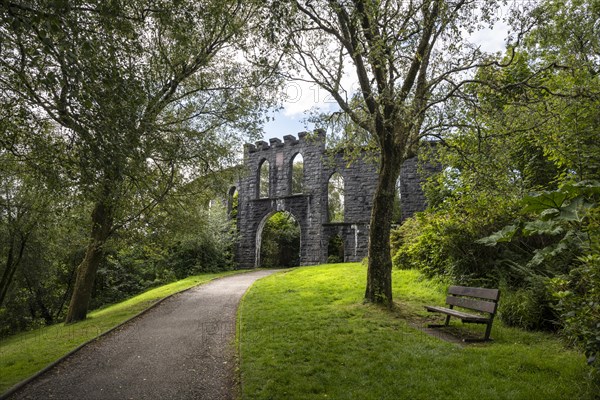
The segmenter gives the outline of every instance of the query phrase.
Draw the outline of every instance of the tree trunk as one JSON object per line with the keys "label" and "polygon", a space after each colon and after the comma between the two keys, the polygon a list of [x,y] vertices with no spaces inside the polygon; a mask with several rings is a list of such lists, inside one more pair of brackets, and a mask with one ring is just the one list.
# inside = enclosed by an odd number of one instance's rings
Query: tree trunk
{"label": "tree trunk", "polygon": [[92,213],[92,226],[90,240],[83,260],[77,268],[77,275],[65,323],[71,323],[83,320],[86,318],[93,287],[96,276],[97,270],[104,256],[104,251],[103,247],[110,234],[113,221],[112,208],[108,203],[109,200],[97,202]]}
{"label": "tree trunk", "polygon": [[374,196],[370,224],[368,252],[368,260],[367,283],[365,295],[365,301],[392,306],[392,281],[391,277],[392,263],[389,241],[397,179],[399,175],[401,163],[400,156],[394,154],[392,147],[383,145],[381,149],[381,157],[378,184]]}
{"label": "tree trunk", "polygon": [[21,239],[17,256],[16,255],[16,259],[14,255],[14,250],[16,245],[14,236],[11,242],[5,266],[5,269],[1,279],[0,280],[0,306],[2,305],[8,293],[9,289],[14,277],[16,271],[22,259],[26,245],[27,241],[26,236],[20,234]]}

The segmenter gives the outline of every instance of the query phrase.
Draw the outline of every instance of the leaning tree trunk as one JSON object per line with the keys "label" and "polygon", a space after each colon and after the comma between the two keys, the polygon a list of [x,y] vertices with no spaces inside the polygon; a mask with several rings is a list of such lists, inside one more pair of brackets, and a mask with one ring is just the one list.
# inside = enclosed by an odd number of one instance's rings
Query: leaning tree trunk
{"label": "leaning tree trunk", "polygon": [[365,299],[370,302],[392,306],[392,281],[391,277],[392,263],[389,240],[392,220],[397,179],[399,175],[401,163],[400,156],[394,155],[391,145],[381,147],[380,167],[377,187],[374,196],[370,224],[368,252],[368,266]]}
{"label": "leaning tree trunk", "polygon": [[112,212],[113,208],[108,203],[109,199],[104,201],[100,200],[96,204],[92,213],[92,226],[90,240],[83,260],[77,268],[77,275],[70,303],[65,322],[68,323],[77,322],[86,318],[93,287],[97,271],[104,255],[104,245],[110,234],[112,227],[113,219]]}

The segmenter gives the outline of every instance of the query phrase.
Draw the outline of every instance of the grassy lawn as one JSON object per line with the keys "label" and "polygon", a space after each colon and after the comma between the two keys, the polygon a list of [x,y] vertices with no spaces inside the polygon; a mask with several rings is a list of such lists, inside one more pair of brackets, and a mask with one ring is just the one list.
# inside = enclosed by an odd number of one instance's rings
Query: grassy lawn
{"label": "grassy lawn", "polygon": [[[502,326],[499,320],[495,320],[492,335],[494,342],[464,345],[453,344],[428,335],[412,326],[423,325],[428,317],[423,309],[422,304],[443,304],[446,286],[422,279],[416,271],[394,271],[394,296],[398,300],[397,310],[390,312],[374,306],[362,304],[366,268],[359,264],[339,264],[297,269],[260,280],[247,293],[240,308],[238,340],[241,354],[241,372],[243,399],[436,399],[592,399],[598,392],[589,378],[583,355],[565,348],[552,334],[526,332]],[[484,326],[464,326],[458,320],[456,329],[469,329],[483,336]]]}
{"label": "grassy lawn", "polygon": [[190,277],[173,283],[149,290],[128,300],[91,312],[85,321],[70,325],[58,324],[15,335],[0,341],[0,394],[22,380],[30,376],[82,344],[94,338],[137,314],[164,297],[206,282],[215,278],[232,274],[242,271],[228,271],[223,273],[205,274]]}

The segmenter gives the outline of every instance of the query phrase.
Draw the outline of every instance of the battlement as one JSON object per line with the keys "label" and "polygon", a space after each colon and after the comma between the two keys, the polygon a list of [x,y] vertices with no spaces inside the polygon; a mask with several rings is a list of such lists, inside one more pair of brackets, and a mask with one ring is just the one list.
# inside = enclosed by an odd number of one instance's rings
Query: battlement
{"label": "battlement", "polygon": [[258,141],[254,144],[246,143],[244,146],[244,151],[246,155],[252,153],[267,151],[276,148],[280,148],[286,146],[294,146],[301,144],[315,145],[319,146],[325,143],[326,135],[324,130],[319,129],[311,133],[307,132],[298,132],[298,138],[292,135],[285,135],[282,140],[278,138],[270,138],[268,143],[265,141]]}

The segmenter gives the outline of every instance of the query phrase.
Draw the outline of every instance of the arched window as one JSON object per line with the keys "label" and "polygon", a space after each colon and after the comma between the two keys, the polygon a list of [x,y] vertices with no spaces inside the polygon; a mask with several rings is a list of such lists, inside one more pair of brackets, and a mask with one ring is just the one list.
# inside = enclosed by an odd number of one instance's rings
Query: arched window
{"label": "arched window", "polygon": [[344,180],[341,174],[335,172],[330,178],[328,184],[328,218],[329,222],[344,222]]}
{"label": "arched window", "polygon": [[266,198],[270,197],[270,189],[269,185],[270,181],[269,176],[270,178],[270,172],[269,163],[266,159],[261,162],[259,169],[258,180],[258,198]]}
{"label": "arched window", "polygon": [[303,193],[304,175],[304,167],[303,156],[299,153],[293,157],[291,164],[290,182],[291,194],[299,194]]}

